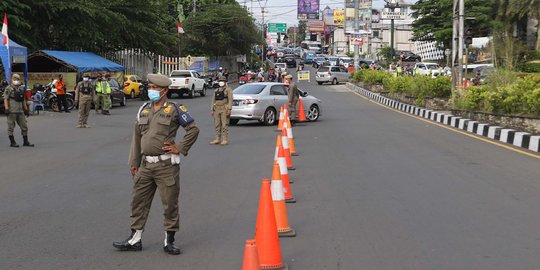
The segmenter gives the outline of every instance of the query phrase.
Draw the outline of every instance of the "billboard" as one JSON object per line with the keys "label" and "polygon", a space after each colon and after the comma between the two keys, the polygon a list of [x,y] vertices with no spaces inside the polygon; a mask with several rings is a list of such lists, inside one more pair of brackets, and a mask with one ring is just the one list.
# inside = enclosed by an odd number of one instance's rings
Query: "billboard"
{"label": "billboard", "polygon": [[319,19],[319,0],[298,0],[298,5],[297,9],[298,11],[297,18],[302,20],[311,19]]}
{"label": "billboard", "polygon": [[343,27],[344,25],[345,14],[345,10],[340,10],[336,9],[338,10],[334,10],[334,25],[339,27]]}
{"label": "billboard", "polygon": [[[359,0],[359,7],[358,11],[359,17],[359,30],[363,30],[367,31],[371,29],[372,5],[372,0]],[[355,5],[354,0],[345,0],[345,15],[344,22],[346,33],[350,33],[354,32],[355,26]]]}

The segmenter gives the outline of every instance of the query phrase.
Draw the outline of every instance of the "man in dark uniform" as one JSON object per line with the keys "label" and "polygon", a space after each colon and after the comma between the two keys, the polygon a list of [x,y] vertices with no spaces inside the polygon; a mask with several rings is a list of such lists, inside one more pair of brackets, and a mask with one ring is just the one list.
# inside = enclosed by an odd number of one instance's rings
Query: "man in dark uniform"
{"label": "man in dark uniform", "polygon": [[20,76],[17,74],[13,74],[12,77],[11,85],[5,88],[3,96],[5,113],[7,116],[8,130],[8,134],[10,141],[10,147],[19,147],[14,138],[14,130],[16,123],[20,126],[24,142],[23,146],[33,147],[35,145],[28,142],[28,130],[26,116],[29,116],[29,110],[27,106],[26,90],[25,85],[21,83]]}
{"label": "man in dark uniform", "polygon": [[[159,190],[164,212],[164,225],[165,231],[164,252],[175,255],[180,254],[180,249],[174,245],[174,237],[179,228],[178,200],[180,188],[180,154],[187,156],[189,150],[198,137],[199,129],[185,107],[177,105],[167,100],[168,87],[172,81],[166,76],[158,74],[148,74],[149,87],[148,95],[151,102],[143,105],[138,111],[129,158],[130,170],[134,180],[133,194],[131,206],[131,234],[126,240],[113,242],[113,246],[122,251],[137,251],[142,250],[142,243],[141,238],[155,191]],[[183,127],[186,132],[182,141],[178,143],[174,141],[179,127]]]}
{"label": "man in dark uniform", "polygon": [[291,75],[287,75],[285,78],[285,84],[287,85],[288,91],[288,111],[290,116],[291,124],[295,123],[296,121],[296,107],[299,100],[300,92],[296,84],[297,83],[294,83]]}

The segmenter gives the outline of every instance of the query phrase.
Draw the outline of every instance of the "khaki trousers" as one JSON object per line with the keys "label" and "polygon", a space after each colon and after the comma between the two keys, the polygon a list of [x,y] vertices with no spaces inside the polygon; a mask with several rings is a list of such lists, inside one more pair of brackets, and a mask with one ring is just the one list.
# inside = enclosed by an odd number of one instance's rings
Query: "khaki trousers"
{"label": "khaki trousers", "polygon": [[171,159],[160,161],[157,163],[149,163],[143,160],[142,164],[134,178],[134,185],[132,195],[132,201],[131,206],[132,210],[131,217],[131,229],[140,230],[144,229],[148,216],[156,189],[159,191],[163,208],[164,222],[163,224],[165,231],[179,231],[179,210],[178,203],[180,188],[180,166],[171,164]]}
{"label": "khaki trousers", "polygon": [[93,101],[91,96],[89,95],[83,95],[80,97],[79,104],[79,118],[78,123],[79,125],[83,125],[87,124],[87,122],[91,108],[92,103]]}
{"label": "khaki trousers", "polygon": [[216,105],[214,108],[214,112],[213,116],[215,125],[216,138],[220,138],[223,140],[228,140],[228,136],[229,116],[227,116],[227,111],[225,106],[221,105]]}
{"label": "khaki trousers", "polygon": [[21,129],[21,133],[23,137],[28,135],[28,130],[27,121],[25,116],[22,112],[20,113],[10,113],[7,118],[8,132],[8,136],[13,136],[14,132],[15,127],[17,123]]}
{"label": "khaki trousers", "polygon": [[296,120],[296,109],[298,101],[299,100],[293,100],[293,101],[288,103],[288,109],[290,120]]}

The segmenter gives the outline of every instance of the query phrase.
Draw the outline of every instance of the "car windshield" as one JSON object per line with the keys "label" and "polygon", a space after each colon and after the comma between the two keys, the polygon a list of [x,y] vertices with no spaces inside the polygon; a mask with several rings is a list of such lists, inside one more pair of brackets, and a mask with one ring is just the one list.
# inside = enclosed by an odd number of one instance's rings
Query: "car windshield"
{"label": "car windshield", "polygon": [[191,77],[191,73],[187,71],[174,71],[172,72],[170,77],[180,78]]}
{"label": "car windshield", "polygon": [[320,67],[318,70],[318,72],[328,72],[329,71],[329,67],[327,66],[322,66],[324,67]]}
{"label": "car windshield", "polygon": [[438,69],[438,65],[430,64],[432,65],[428,64],[427,63],[426,67],[433,70]]}
{"label": "car windshield", "polygon": [[338,59],[339,58],[331,57],[327,59],[330,61],[337,61]]}
{"label": "car windshield", "polygon": [[255,84],[246,84],[241,86],[240,86],[233,91],[234,95],[235,94],[256,95],[261,93],[262,91],[265,87],[265,85]]}
{"label": "car windshield", "polygon": [[343,62],[348,63],[352,62],[353,59],[342,59]]}

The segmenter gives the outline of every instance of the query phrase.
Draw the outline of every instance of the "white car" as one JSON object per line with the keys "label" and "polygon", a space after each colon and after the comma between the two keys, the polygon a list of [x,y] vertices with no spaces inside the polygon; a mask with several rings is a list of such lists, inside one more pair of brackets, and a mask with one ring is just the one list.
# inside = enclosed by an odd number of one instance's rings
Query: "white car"
{"label": "white car", "polygon": [[350,74],[348,72],[344,67],[338,66],[322,66],[317,70],[315,79],[318,84],[320,85],[323,83],[327,82],[335,85],[340,83],[341,82],[347,82],[349,78]]}
{"label": "white car", "polygon": [[175,70],[170,73],[169,77],[173,83],[169,86],[168,97],[170,98],[174,92],[181,97],[183,94],[187,94],[189,98],[193,98],[194,94],[199,92],[200,96],[205,96],[207,87],[206,81],[199,73],[194,70]]}
{"label": "white car", "polygon": [[329,63],[329,65],[334,66],[339,66],[340,62],[339,64],[339,58],[335,56],[331,56],[327,58],[327,59]]}
{"label": "white car", "polygon": [[277,72],[280,68],[282,72],[282,75],[284,75],[288,74],[287,65],[286,63],[275,63],[274,68],[275,72]]}
{"label": "white car", "polygon": [[[265,125],[273,125],[277,123],[279,110],[282,106],[288,102],[287,88],[284,83],[264,82],[247,84],[240,86],[233,91],[233,105],[231,113],[230,123],[235,126],[239,120],[256,120]],[[321,100],[308,94],[307,92],[301,91],[302,101],[306,117],[308,121],[317,121],[321,115]]]}
{"label": "white car", "polygon": [[415,74],[428,76],[435,77],[441,75],[440,72],[440,67],[439,65],[435,63],[423,62],[415,63],[414,70],[417,71]]}

